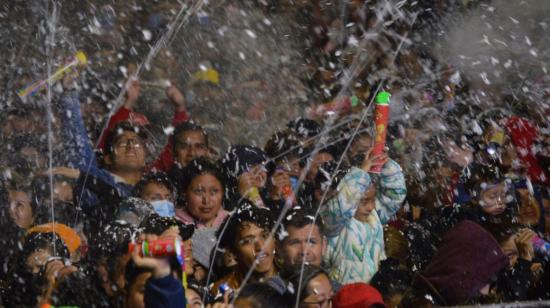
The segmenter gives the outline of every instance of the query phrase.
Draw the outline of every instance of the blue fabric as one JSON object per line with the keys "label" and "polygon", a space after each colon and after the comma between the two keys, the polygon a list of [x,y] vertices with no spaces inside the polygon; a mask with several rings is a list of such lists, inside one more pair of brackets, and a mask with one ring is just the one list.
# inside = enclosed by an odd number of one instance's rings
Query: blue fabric
{"label": "blue fabric", "polygon": [[185,292],[181,281],[176,280],[171,274],[167,276],[159,279],[154,279],[152,278],[147,281],[145,288],[144,298],[145,308],[182,308],[186,307],[186,303]]}
{"label": "blue fabric", "polygon": [[[61,104],[64,111],[61,113],[65,151],[66,157],[70,166],[81,171],[81,176],[76,188],[76,193],[78,205],[87,213],[103,202],[103,193],[107,192],[120,197],[130,196],[133,186],[116,180],[113,174],[106,170],[98,167],[96,156],[87,134],[80,107],[79,93],[75,90],[65,94],[61,99]],[[103,189],[92,189],[88,186],[99,186]]]}

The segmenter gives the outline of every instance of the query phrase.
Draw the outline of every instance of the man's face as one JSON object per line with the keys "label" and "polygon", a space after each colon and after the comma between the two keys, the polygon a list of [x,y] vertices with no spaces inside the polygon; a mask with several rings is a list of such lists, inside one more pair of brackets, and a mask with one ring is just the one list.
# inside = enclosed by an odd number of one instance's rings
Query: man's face
{"label": "man's face", "polygon": [[[255,268],[255,273],[266,274],[274,272],[274,259],[275,243],[273,239],[269,237],[269,231],[259,227],[256,224],[248,222],[244,222],[239,229],[235,245],[235,253],[238,264],[239,267],[244,270],[248,270],[258,257],[258,261]],[[265,249],[262,249],[265,244]]]}
{"label": "man's face", "polygon": [[110,166],[113,171],[138,171],[143,169],[145,165],[145,149],[144,142],[140,136],[137,133],[129,131],[124,131],[116,140],[113,145],[112,154],[108,157],[110,158],[106,163]]}
{"label": "man's face", "polygon": [[208,149],[205,138],[204,134],[200,131],[185,131],[176,136],[175,141],[175,154],[174,152],[175,161],[182,166],[186,166],[194,159],[200,157],[204,157],[208,155]]}
{"label": "man's face", "polygon": [[149,202],[153,201],[166,200],[173,201],[173,199],[172,194],[168,188],[167,187],[159,183],[151,182],[147,184],[146,184],[141,195],[142,199]]}
{"label": "man's face", "polygon": [[[288,234],[282,243],[282,254],[284,258],[285,266],[289,266],[299,264],[303,262],[317,266],[321,266],[322,259],[327,246],[327,240],[322,236],[318,226],[314,224],[310,224],[301,228],[290,226],[286,230]],[[309,236],[311,232],[311,237]]]}
{"label": "man's face", "polygon": [[322,152],[317,154],[313,157],[310,167],[310,168],[307,174],[306,179],[309,183],[314,183],[316,175],[320,166],[321,165],[326,162],[332,160],[334,160],[334,157],[330,154],[326,152]]}

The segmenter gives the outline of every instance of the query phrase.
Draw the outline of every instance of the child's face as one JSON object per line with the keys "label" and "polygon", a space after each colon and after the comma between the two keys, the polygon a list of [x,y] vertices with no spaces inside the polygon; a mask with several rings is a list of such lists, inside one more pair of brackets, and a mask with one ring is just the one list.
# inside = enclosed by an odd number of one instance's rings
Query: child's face
{"label": "child's face", "polygon": [[540,217],[540,213],[539,206],[535,198],[531,195],[527,189],[516,189],[519,197],[520,204],[518,213],[518,217],[521,224],[526,225],[534,226],[538,224]]}
{"label": "child's face", "polygon": [[504,212],[506,205],[506,201],[507,193],[506,186],[503,182],[498,184],[490,187],[482,191],[481,190],[479,204],[484,212],[491,215],[498,215]]}
{"label": "child's face", "polygon": [[258,257],[255,270],[256,273],[267,274],[274,271],[274,261],[275,243],[273,239],[269,237],[269,230],[265,230],[253,223],[249,222],[245,222],[240,226],[235,247],[235,254],[239,267],[248,270],[256,261]]}
{"label": "child's face", "polygon": [[361,199],[358,207],[354,217],[361,222],[365,223],[368,222],[368,219],[372,212],[375,208],[376,189],[375,185],[371,185],[365,193]]}
{"label": "child's face", "polygon": [[518,257],[518,249],[515,241],[516,239],[516,235],[513,235],[506,241],[501,244],[501,247],[504,253],[508,258],[509,260],[509,268],[511,268],[517,263]]}

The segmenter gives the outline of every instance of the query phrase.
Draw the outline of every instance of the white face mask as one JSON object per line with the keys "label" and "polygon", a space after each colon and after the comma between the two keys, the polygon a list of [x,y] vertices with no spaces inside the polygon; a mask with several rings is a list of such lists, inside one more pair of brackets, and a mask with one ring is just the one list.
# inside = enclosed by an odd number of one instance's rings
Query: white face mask
{"label": "white face mask", "polygon": [[154,201],[149,202],[153,207],[154,210],[159,216],[164,217],[174,217],[175,215],[174,205],[171,201],[167,200],[158,200]]}

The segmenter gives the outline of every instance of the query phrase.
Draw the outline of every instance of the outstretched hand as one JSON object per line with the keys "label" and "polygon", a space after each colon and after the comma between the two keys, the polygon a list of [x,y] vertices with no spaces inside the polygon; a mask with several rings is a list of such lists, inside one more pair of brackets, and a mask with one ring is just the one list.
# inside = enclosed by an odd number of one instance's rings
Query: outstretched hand
{"label": "outstretched hand", "polygon": [[124,106],[132,111],[139,97],[140,92],[141,88],[140,83],[138,79],[132,79],[127,82],[126,102],[125,100]]}

